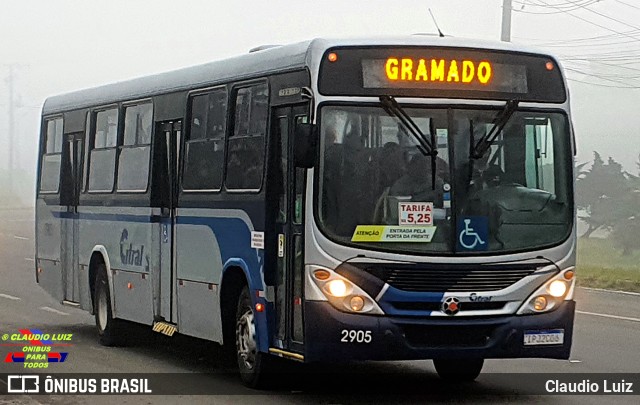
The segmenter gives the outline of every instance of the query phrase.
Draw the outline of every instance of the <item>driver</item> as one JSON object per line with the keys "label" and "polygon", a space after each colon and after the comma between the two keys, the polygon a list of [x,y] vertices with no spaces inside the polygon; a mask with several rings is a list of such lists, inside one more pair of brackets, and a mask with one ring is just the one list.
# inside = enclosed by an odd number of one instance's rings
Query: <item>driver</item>
{"label": "driver", "polygon": [[496,187],[502,184],[505,174],[503,170],[497,165],[490,165],[482,174],[482,180],[484,184],[485,184],[487,188],[491,188]]}

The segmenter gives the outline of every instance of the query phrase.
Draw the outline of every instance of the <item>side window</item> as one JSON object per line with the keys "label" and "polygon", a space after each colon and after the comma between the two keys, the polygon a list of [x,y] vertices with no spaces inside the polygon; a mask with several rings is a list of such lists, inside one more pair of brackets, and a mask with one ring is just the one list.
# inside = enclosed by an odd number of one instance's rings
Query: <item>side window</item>
{"label": "side window", "polygon": [[186,143],[184,172],[183,179],[183,189],[188,191],[201,190],[221,190],[223,172],[227,106],[227,93],[226,88],[218,88],[208,93],[194,96],[190,99],[191,115],[188,138]]}
{"label": "side window", "polygon": [[553,136],[553,131],[549,119],[537,120],[531,119],[525,126],[526,142],[525,171],[527,187],[534,188],[547,191],[553,194],[555,193],[554,159]]}
{"label": "side window", "polygon": [[146,103],[139,105],[129,106],[125,108],[124,141],[124,146],[135,145],[149,145],[151,141],[152,115],[152,103]]}
{"label": "side window", "polygon": [[96,124],[94,142],[94,148],[96,149],[116,147],[117,143],[117,132],[118,118],[117,109],[114,108],[109,110],[97,112],[96,115]]}
{"label": "side window", "polygon": [[118,161],[118,171],[117,190],[128,192],[143,192],[147,190],[149,171],[150,148],[152,127],[152,103],[144,103],[144,104],[129,106],[125,107],[124,134],[124,143],[121,149]]}
{"label": "side window", "polygon": [[226,189],[249,190],[259,190],[262,184],[268,111],[268,87],[265,83],[248,87],[241,88],[236,91],[233,101],[234,105],[234,129],[229,138],[226,183]]}
{"label": "side window", "polygon": [[118,129],[118,108],[112,108],[112,109],[100,111],[94,114],[95,118],[95,126],[92,134],[93,142],[93,146],[90,155],[89,188],[89,192],[112,192],[114,184],[117,137]]}
{"label": "side window", "polygon": [[60,173],[63,137],[63,118],[50,119],[45,121],[46,131],[45,138],[46,146],[42,158],[40,178],[40,192],[45,193],[57,193],[59,189]]}

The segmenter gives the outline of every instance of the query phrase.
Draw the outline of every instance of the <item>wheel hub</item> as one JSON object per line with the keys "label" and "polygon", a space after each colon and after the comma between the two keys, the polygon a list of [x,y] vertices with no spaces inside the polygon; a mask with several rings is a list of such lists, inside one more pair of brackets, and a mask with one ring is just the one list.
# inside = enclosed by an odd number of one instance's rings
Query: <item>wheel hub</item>
{"label": "wheel hub", "polygon": [[257,349],[257,345],[255,339],[255,330],[254,317],[251,310],[247,310],[239,319],[236,326],[236,344],[239,355],[247,369],[251,370],[255,365]]}

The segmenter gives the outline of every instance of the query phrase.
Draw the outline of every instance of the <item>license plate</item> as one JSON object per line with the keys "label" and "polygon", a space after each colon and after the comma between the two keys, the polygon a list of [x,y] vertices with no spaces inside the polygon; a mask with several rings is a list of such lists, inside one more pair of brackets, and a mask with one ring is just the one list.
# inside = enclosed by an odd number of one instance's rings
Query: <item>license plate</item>
{"label": "license plate", "polygon": [[524,345],[556,345],[563,344],[564,340],[564,329],[559,329],[557,330],[550,330],[530,331],[526,331],[524,335]]}

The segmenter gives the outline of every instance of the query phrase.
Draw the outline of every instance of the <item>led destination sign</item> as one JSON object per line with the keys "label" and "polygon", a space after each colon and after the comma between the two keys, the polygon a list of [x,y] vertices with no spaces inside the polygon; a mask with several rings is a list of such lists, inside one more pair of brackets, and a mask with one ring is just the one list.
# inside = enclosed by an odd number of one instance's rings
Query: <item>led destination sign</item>
{"label": "led destination sign", "polygon": [[[455,60],[447,61],[443,59],[423,59],[415,60],[411,58],[404,58],[400,59],[393,57],[386,59],[385,68],[386,77],[390,80],[425,82],[428,81],[445,81],[445,76],[447,82],[457,82],[470,83],[476,81],[482,84],[486,84],[490,81],[492,74],[492,67],[490,63],[486,61],[476,63],[472,61],[466,60],[459,62]],[[372,63],[368,60],[363,62],[363,66],[366,62]],[[430,65],[429,69],[426,67]]]}
{"label": "led destination sign", "polygon": [[527,82],[526,67],[521,65],[509,65],[493,63],[487,60],[479,61],[464,59],[426,58],[390,57],[386,59],[362,59],[362,75],[364,88],[421,88],[493,91],[521,94],[527,93]]}
{"label": "led destination sign", "polygon": [[561,103],[566,102],[566,89],[559,66],[552,58],[542,55],[500,50],[466,48],[415,46],[411,47],[372,46],[368,47],[338,47],[327,50],[321,61],[318,82],[319,91],[324,95],[347,96],[379,96],[383,95],[442,98],[512,100]]}

